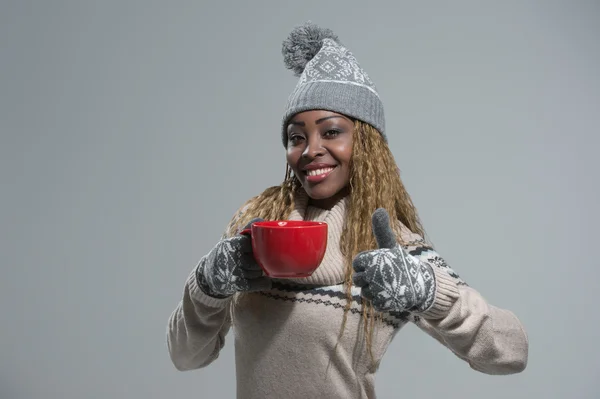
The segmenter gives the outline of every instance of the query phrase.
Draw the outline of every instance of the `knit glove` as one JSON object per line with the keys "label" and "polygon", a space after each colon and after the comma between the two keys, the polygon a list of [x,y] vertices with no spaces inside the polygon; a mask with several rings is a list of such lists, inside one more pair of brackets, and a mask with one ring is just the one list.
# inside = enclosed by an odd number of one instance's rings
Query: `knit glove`
{"label": "knit glove", "polygon": [[372,227],[379,249],[361,252],[353,259],[353,267],[355,272],[353,276],[353,283],[361,289],[361,295],[366,299],[371,301],[375,310],[382,312],[425,311],[434,303],[435,281],[433,269],[429,264],[422,262],[407,253],[397,242],[389,221],[389,216],[385,209],[380,208],[375,211],[372,217]]}
{"label": "knit glove", "polygon": [[[251,237],[244,235],[238,235],[231,238],[221,240],[210,252],[201,259],[196,270],[196,276],[198,284],[204,293],[210,296],[218,298],[227,298],[237,292],[246,292],[270,289],[271,285],[270,279],[264,276],[262,270],[254,258],[253,254]],[[253,223],[263,220],[258,218],[252,220],[244,229],[249,228]]]}

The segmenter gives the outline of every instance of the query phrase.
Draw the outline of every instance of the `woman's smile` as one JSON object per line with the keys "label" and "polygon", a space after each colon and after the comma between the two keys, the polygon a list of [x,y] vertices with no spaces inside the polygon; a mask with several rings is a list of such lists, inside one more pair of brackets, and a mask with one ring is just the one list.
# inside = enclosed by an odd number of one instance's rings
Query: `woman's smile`
{"label": "woman's smile", "polygon": [[324,181],[328,177],[336,170],[337,166],[335,165],[328,165],[317,164],[313,165],[309,165],[305,168],[304,168],[303,172],[305,179],[308,183],[317,184]]}

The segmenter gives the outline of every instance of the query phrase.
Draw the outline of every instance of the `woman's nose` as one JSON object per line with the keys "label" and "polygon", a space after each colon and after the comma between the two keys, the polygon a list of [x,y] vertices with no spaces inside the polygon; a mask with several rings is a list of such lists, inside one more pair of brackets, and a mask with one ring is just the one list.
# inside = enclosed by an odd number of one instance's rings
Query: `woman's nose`
{"label": "woman's nose", "polygon": [[325,150],[322,145],[322,143],[320,139],[313,139],[308,141],[307,145],[302,155],[304,158],[313,159],[324,154]]}

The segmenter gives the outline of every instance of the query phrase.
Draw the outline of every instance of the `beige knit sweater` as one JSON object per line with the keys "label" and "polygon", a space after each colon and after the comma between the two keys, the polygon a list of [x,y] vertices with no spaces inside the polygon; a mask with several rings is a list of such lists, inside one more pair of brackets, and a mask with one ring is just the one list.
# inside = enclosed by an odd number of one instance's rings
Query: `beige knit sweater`
{"label": "beige knit sweater", "polygon": [[388,313],[375,324],[372,343],[373,364],[366,347],[359,289],[354,286],[352,305],[343,335],[337,344],[346,302],[343,281],[345,273],[339,242],[347,205],[347,197],[329,211],[308,206],[305,193],[298,198],[291,220],[315,220],[328,222],[329,228],[328,246],[323,262],[311,277],[295,280],[275,280],[271,291],[242,295],[239,301],[212,298],[203,293],[196,283],[194,269],[188,276],[181,301],[170,316],[167,329],[167,345],[173,363],[179,371],[204,368],[216,360],[232,326],[234,338],[238,399],[300,398],[359,399],[376,397],[374,383],[375,373],[393,337],[406,323],[411,322],[441,343],[476,370],[489,374],[508,374],[520,372],[525,368],[528,356],[528,339],[520,322],[512,312],[491,305],[474,289],[465,284],[434,251],[422,246],[422,238],[405,229],[405,240],[411,243],[407,248],[411,254],[434,265],[437,284],[436,301],[426,314]]}

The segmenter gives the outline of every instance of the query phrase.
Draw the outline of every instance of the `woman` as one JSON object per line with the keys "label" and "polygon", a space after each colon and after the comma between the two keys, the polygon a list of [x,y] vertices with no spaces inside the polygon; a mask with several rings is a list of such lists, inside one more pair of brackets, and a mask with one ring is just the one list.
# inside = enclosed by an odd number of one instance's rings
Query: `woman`
{"label": "woman", "polygon": [[[374,376],[392,338],[409,321],[441,343],[476,370],[489,374],[509,374],[524,371],[528,354],[528,340],[520,322],[512,312],[494,307],[456,274],[427,242],[415,209],[400,179],[399,171],[387,145],[383,107],[374,85],[350,51],[343,46],[332,32],[308,23],[293,30],[283,46],[284,61],[300,80],[289,98],[283,119],[282,140],[287,154],[287,170],[284,182],[247,201],[231,221],[221,241],[199,262],[187,279],[182,300],[170,317],[167,334],[168,348],[174,365],[181,371],[207,367],[217,358],[231,327],[235,329],[235,350],[238,398],[375,398]],[[263,275],[253,258],[249,237],[237,233],[259,219],[274,220],[314,220],[327,222],[329,231],[327,251],[321,265],[310,277],[293,279],[271,279]]]}

